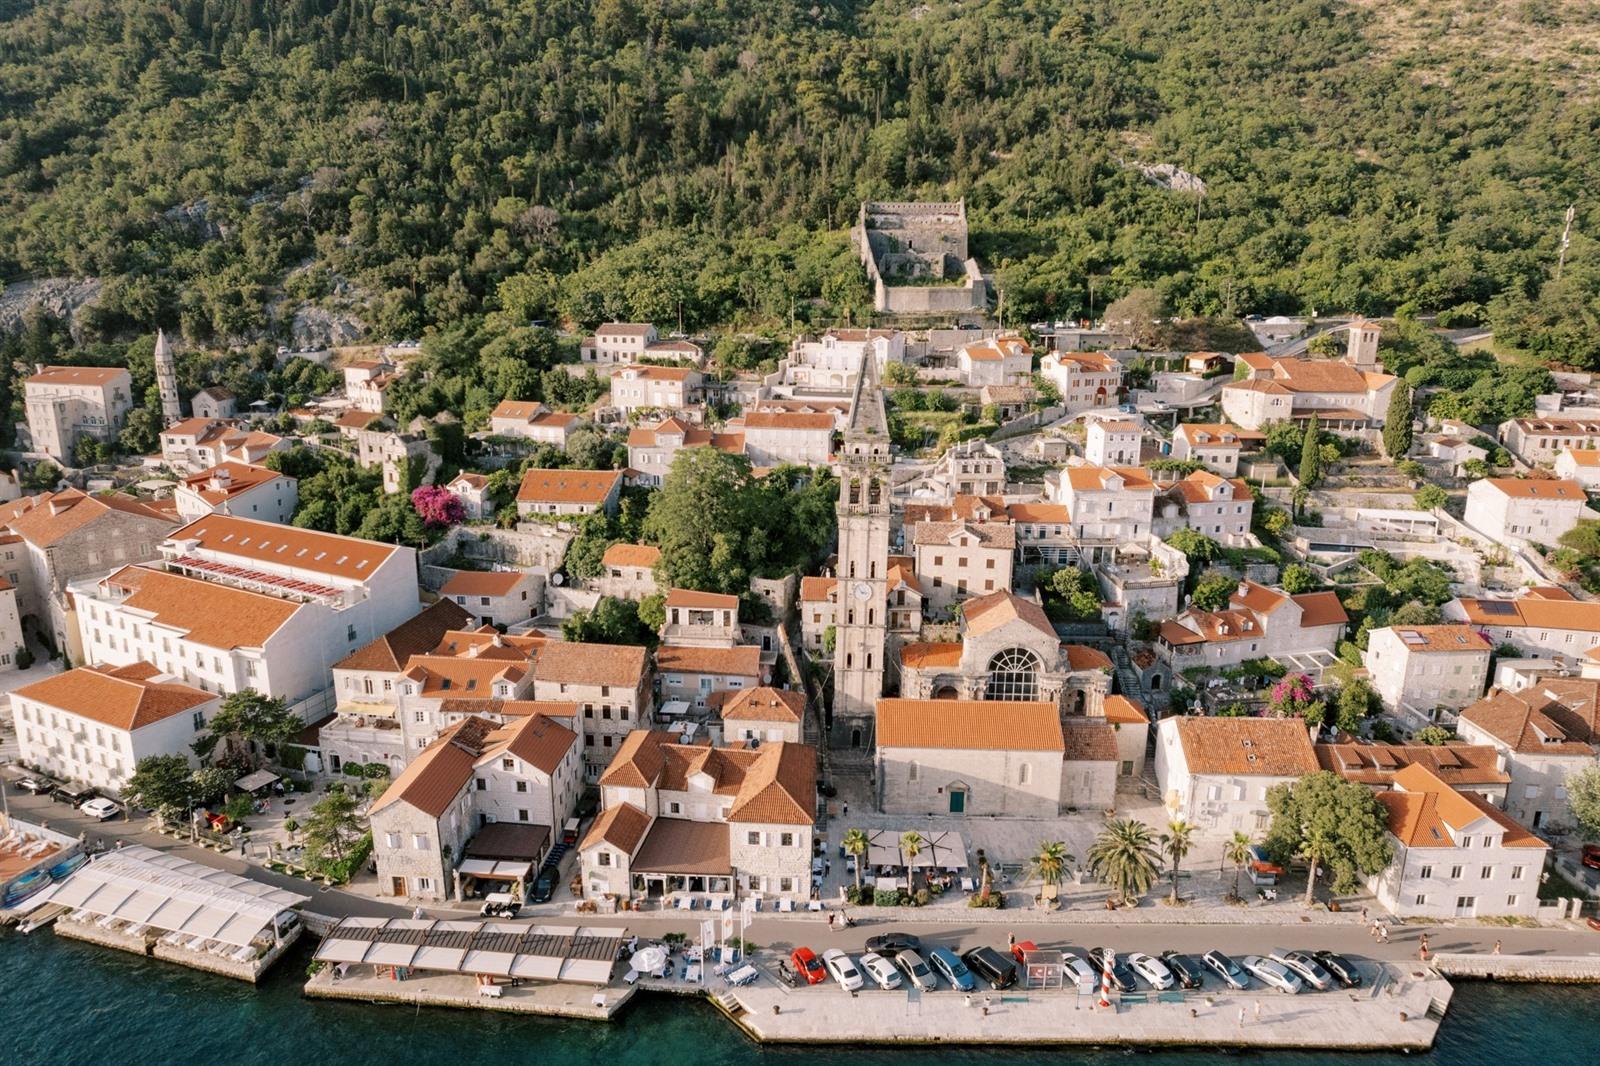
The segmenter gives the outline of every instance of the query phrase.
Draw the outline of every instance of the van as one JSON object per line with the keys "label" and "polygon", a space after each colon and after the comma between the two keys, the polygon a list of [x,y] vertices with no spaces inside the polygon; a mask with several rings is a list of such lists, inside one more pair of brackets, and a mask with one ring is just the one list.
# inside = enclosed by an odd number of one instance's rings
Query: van
{"label": "van", "polygon": [[1017,970],[1014,962],[992,948],[986,946],[972,949],[962,955],[962,959],[970,971],[987,982],[994,990],[1002,990],[1010,987],[1016,983]]}

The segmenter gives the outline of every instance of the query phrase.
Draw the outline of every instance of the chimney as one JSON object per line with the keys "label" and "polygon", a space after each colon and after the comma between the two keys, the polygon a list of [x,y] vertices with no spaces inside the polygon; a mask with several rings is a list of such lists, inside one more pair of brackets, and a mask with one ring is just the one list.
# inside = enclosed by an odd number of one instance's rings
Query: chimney
{"label": "chimney", "polygon": [[1235,597],[1242,598],[1248,597],[1249,592],[1249,583],[1245,580],[1241,579],[1236,589]]}

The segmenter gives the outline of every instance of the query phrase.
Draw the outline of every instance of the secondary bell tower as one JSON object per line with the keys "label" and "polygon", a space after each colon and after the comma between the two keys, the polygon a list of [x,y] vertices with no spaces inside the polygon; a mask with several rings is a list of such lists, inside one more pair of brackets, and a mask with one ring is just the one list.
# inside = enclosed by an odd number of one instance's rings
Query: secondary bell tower
{"label": "secondary bell tower", "polygon": [[890,441],[874,352],[864,350],[838,466],[840,485],[837,507],[838,583],[831,746],[846,749],[870,749],[877,702],[882,695],[887,628],[887,575],[890,529]]}

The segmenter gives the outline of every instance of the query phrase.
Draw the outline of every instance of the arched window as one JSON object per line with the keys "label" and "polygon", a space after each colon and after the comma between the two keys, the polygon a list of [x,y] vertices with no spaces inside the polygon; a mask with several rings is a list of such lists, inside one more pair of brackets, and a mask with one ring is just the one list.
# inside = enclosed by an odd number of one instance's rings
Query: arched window
{"label": "arched window", "polygon": [[880,503],[881,497],[881,485],[878,479],[874,478],[869,481],[867,497],[869,505],[876,505]]}
{"label": "arched window", "polygon": [[1038,698],[1038,673],[1040,665],[1037,655],[1024,648],[1009,648],[998,653],[990,660],[985,698],[989,700],[1034,700]]}

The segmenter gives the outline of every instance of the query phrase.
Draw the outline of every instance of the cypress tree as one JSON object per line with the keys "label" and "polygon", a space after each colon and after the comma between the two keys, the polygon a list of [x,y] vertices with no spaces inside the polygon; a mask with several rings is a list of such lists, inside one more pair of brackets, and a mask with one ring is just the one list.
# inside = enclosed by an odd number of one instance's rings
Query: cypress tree
{"label": "cypress tree", "polygon": [[1385,451],[1390,458],[1398,460],[1408,453],[1413,441],[1413,421],[1412,392],[1410,386],[1402,379],[1397,382],[1387,410],[1383,436]]}
{"label": "cypress tree", "polygon": [[1307,489],[1313,488],[1320,476],[1320,458],[1319,451],[1320,431],[1317,417],[1314,413],[1307,423],[1304,433],[1299,471],[1299,479],[1302,486]]}

